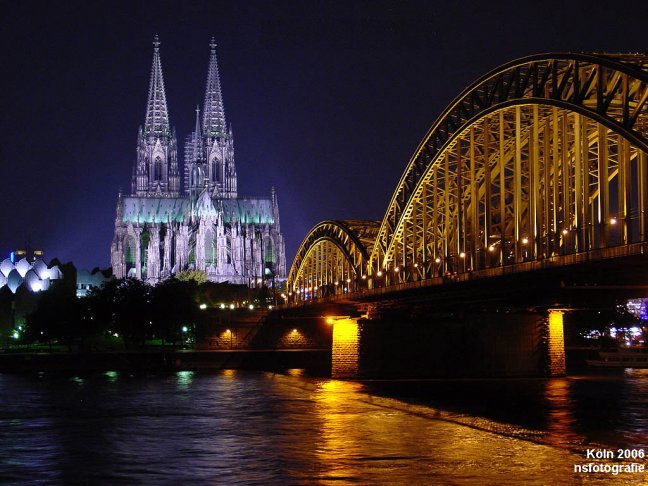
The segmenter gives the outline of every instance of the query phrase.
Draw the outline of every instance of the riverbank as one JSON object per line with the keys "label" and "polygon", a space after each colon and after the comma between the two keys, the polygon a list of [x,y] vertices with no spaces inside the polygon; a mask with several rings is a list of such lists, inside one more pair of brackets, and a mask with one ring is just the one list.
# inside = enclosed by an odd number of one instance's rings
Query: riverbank
{"label": "riverbank", "polygon": [[272,371],[295,368],[303,368],[331,372],[331,351],[327,349],[244,350],[234,349],[230,350],[167,350],[121,351],[82,353],[32,353],[0,353],[0,372],[67,371],[175,371],[213,369],[231,369]]}
{"label": "riverbank", "polygon": [[[166,349],[149,349],[134,351],[119,350],[84,352],[55,351],[51,352],[25,351],[0,351],[0,372],[18,373],[23,372],[54,371],[88,372],[97,371],[157,372],[170,371],[217,370],[237,370],[280,371],[290,369],[304,369],[318,376],[330,376],[332,365],[332,352],[330,348],[296,348],[291,349],[228,349],[206,350]],[[591,369],[585,362],[586,358],[590,357],[597,352],[589,348],[569,348],[566,350],[568,374],[587,372]],[[401,377],[412,378],[404,367]]]}

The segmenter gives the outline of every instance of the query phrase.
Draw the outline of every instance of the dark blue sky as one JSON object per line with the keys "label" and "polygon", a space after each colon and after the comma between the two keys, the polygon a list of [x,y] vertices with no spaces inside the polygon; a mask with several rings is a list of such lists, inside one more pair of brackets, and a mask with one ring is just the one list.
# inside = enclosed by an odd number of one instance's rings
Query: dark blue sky
{"label": "dark blue sky", "polygon": [[118,188],[129,191],[138,125],[143,123],[152,55],[152,37],[158,32],[171,122],[177,129],[180,154],[185,136],[193,127],[195,105],[203,102],[210,36],[216,36],[226,116],[233,128],[240,195],[268,195],[272,185],[277,189],[289,262],[311,226],[324,219],[381,219],[397,183],[414,149],[443,108],[472,81],[499,65],[522,56],[549,51],[646,52],[648,11],[645,1],[624,1],[597,7],[592,2],[560,1],[527,2],[345,1],[262,1],[120,2],[67,0],[57,2],[1,1],[0,9],[0,258],[29,239],[50,258],[74,262],[79,267],[108,266]]}

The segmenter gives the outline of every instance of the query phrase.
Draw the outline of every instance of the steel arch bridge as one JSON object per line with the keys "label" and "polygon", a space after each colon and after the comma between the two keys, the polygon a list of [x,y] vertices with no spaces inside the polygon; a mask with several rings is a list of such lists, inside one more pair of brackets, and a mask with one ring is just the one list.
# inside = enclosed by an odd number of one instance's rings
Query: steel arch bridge
{"label": "steel arch bridge", "polygon": [[[448,275],[502,268],[533,262],[541,262],[558,256],[581,255],[597,250],[628,247],[648,240],[648,56],[637,54],[620,55],[551,53],[519,59],[491,71],[461,93],[437,119],[411,158],[397,186],[374,240],[364,242],[368,259],[353,261],[365,266],[354,273],[366,276],[366,287],[402,283]],[[318,286],[317,265],[326,265],[327,254],[308,251],[318,224],[305,240],[289,274],[290,291],[301,289],[294,276]]]}
{"label": "steel arch bridge", "polygon": [[295,295],[299,300],[353,292],[362,287],[362,282],[367,280],[366,269],[369,258],[369,249],[375,240],[381,221],[338,220],[321,222],[312,229],[302,243],[297,253],[288,277],[289,297]]}

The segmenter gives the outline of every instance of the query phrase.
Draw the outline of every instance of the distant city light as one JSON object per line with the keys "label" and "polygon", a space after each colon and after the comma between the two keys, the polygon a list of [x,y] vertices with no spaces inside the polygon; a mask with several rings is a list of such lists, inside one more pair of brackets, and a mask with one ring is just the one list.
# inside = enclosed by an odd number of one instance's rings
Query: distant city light
{"label": "distant city light", "polygon": [[200,304],[199,308],[202,310],[205,310],[207,307],[207,305],[203,303],[204,304]]}

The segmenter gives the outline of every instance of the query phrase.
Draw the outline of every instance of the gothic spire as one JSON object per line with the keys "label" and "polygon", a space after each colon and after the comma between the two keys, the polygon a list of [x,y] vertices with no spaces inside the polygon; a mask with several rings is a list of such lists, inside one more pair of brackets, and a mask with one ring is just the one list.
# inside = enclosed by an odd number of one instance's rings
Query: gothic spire
{"label": "gothic spire", "polygon": [[158,35],[156,34],[153,41],[154,49],[153,61],[151,73],[144,131],[145,135],[155,134],[157,136],[170,134],[170,127],[161,65],[159,49],[160,43]]}
{"label": "gothic spire", "polygon": [[212,37],[210,44],[210,56],[203,114],[203,128],[205,135],[209,137],[224,136],[226,132],[226,125],[217,60],[215,39]]}
{"label": "gothic spire", "polygon": [[194,157],[197,158],[200,156],[202,149],[202,132],[200,122],[200,110],[199,106],[196,106],[196,120],[194,132]]}

